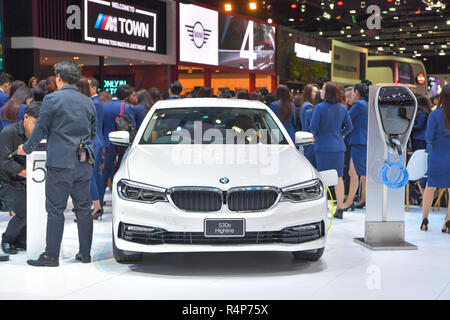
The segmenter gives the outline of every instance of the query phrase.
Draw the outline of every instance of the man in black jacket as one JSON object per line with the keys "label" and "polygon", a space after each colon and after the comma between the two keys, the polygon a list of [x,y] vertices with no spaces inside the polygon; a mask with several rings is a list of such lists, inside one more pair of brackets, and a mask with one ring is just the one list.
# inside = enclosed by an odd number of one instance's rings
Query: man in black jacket
{"label": "man in black jacket", "polygon": [[29,265],[41,267],[59,267],[59,256],[64,227],[64,215],[69,195],[72,199],[77,217],[78,233],[80,250],[75,258],[85,263],[91,263],[90,253],[92,244],[93,232],[92,201],[90,197],[90,184],[95,158],[93,148],[93,143],[97,130],[97,119],[95,107],[91,99],[79,92],[76,86],[81,77],[81,67],[72,61],[65,61],[55,65],[56,84],[59,90],[47,95],[43,101],[39,118],[34,131],[27,142],[22,146],[18,146],[18,155],[25,155],[34,151],[42,139],[47,138],[47,177],[45,186],[47,219],[46,246],[45,252],[36,260],[26,261]]}
{"label": "man in black jacket", "polygon": [[25,249],[26,247],[26,181],[26,158],[15,153],[19,145],[25,143],[30,136],[35,127],[40,110],[40,102],[34,102],[26,108],[25,113],[24,120],[7,126],[0,134],[0,197],[5,200],[8,207],[14,211],[15,215],[10,221],[5,232],[3,233],[1,245],[2,251],[6,254],[17,254],[16,247]]}

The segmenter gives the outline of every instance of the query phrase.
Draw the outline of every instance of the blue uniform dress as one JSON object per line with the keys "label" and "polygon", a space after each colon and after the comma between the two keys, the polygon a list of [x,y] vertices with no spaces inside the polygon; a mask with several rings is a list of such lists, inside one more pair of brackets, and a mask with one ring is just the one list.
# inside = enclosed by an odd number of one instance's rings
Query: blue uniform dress
{"label": "blue uniform dress", "polygon": [[415,151],[421,149],[426,149],[425,133],[427,126],[428,116],[427,112],[423,111],[424,110],[419,110],[416,117],[412,131],[411,135],[412,147],[413,151]]}
{"label": "blue uniform dress", "polygon": [[[1,115],[1,110],[2,108],[6,103],[9,99],[9,95],[4,92],[5,91],[0,90],[0,113]],[[1,121],[0,122],[0,131],[2,131],[3,127],[4,127]]]}
{"label": "blue uniform dress", "polygon": [[104,147],[103,124],[103,116],[104,118],[103,106],[97,95],[91,98],[96,108],[97,124],[97,135],[93,141],[94,152],[96,160],[94,166],[90,187],[91,198],[95,201],[100,199],[100,195],[99,191],[101,187],[101,182],[100,167],[102,163],[102,152]]}
{"label": "blue uniform dress", "polygon": [[[100,195],[100,200],[103,206],[103,200],[107,185],[108,180],[110,177],[112,182],[115,173],[115,169],[120,166],[120,157],[116,164],[116,160],[117,148],[113,145],[111,143],[109,139],[109,133],[116,131],[115,122],[117,117],[121,111],[122,101],[115,98],[107,103],[103,105],[104,118],[103,119],[103,130],[105,150],[104,168],[101,177],[100,187],[99,191]],[[131,109],[132,108],[129,104],[125,103],[124,106],[124,114],[128,114],[134,123],[134,116]]]}
{"label": "blue uniform dress", "polygon": [[314,110],[310,126],[310,130],[314,134],[316,141],[315,145],[316,157],[316,166],[318,171],[330,170],[333,169],[337,170],[339,178],[343,176],[343,171],[346,148],[342,137],[353,131],[353,126],[348,112],[346,107],[339,103],[332,103],[325,101],[316,106]]}
{"label": "blue uniform dress", "polygon": [[301,125],[303,129],[303,131],[310,131],[304,128],[306,128],[306,112],[311,109],[312,109],[313,105],[309,102],[305,102],[302,107],[301,113],[300,116]]}
{"label": "blue uniform dress", "polygon": [[[291,116],[288,120],[284,121],[281,121],[283,125],[287,131],[293,142],[294,141],[295,143],[295,131],[296,123],[295,110],[295,106],[292,102],[291,107]],[[280,117],[280,111],[281,111],[279,102],[277,101],[272,103],[269,107],[277,116],[279,119]]]}
{"label": "blue uniform dress", "polygon": [[428,145],[427,149],[428,155],[428,184],[430,187],[443,188],[450,188],[450,130],[447,132],[445,121],[443,117],[443,109],[438,109],[429,115],[425,138]]}
{"label": "blue uniform dress", "polygon": [[353,161],[356,171],[357,175],[362,176],[366,176],[367,156],[367,142],[368,120],[368,103],[366,99],[361,99],[353,104],[353,105],[349,112],[350,117],[354,128],[349,139],[349,144],[351,147],[351,158]]}
{"label": "blue uniform dress", "polygon": [[[313,145],[306,145],[308,146],[304,146],[304,155],[313,166],[316,167],[316,154],[314,148],[316,147]],[[312,119],[313,113],[313,109],[309,108],[305,113],[304,119],[304,123],[305,127],[304,126],[303,131],[311,132],[310,128],[310,124]]]}
{"label": "blue uniform dress", "polygon": [[139,130],[147,114],[147,110],[145,106],[143,105],[140,105],[132,107],[132,111],[134,118],[136,122],[136,132]]}

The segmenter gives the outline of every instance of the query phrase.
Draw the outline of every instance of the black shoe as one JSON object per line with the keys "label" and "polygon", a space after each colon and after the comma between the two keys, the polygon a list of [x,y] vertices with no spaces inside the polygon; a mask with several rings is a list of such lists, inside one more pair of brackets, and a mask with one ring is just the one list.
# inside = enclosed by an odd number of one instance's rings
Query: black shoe
{"label": "black shoe", "polygon": [[346,208],[341,209],[345,212],[348,211],[355,211],[355,206],[353,203],[352,205]]}
{"label": "black shoe", "polygon": [[446,221],[444,228],[442,230],[443,233],[447,233],[450,234],[450,220],[448,221]]}
{"label": "black shoe", "polygon": [[366,206],[366,202],[364,202],[360,204],[354,206],[354,208],[361,209],[365,208]]}
{"label": "black shoe", "polygon": [[91,256],[89,255],[84,255],[80,253],[78,253],[75,258],[83,263],[91,263]]}
{"label": "black shoe", "polygon": [[14,255],[18,253],[17,249],[16,248],[13,244],[6,242],[2,242],[1,245],[2,251],[6,254],[10,255]]}
{"label": "black shoe", "polygon": [[5,254],[4,254],[0,252],[0,262],[5,262],[9,260],[9,255]]}
{"label": "black shoe", "polygon": [[334,217],[334,218],[341,219],[343,219],[343,211],[344,213],[343,209],[339,209],[335,212]]}
{"label": "black shoe", "polygon": [[104,213],[103,208],[100,208],[93,216],[93,220],[100,220],[101,222],[102,218],[102,217]]}
{"label": "black shoe", "polygon": [[423,220],[420,228],[422,231],[426,231],[428,230],[428,226],[429,222],[427,218],[426,218],[424,219]]}
{"label": "black shoe", "polygon": [[17,241],[13,244],[17,250],[22,251],[26,251],[26,241],[19,241],[21,240]]}
{"label": "black shoe", "polygon": [[59,260],[55,258],[50,258],[45,254],[47,253],[42,253],[44,254],[41,254],[38,260],[28,260],[27,262],[30,266],[41,267],[58,267],[59,265]]}

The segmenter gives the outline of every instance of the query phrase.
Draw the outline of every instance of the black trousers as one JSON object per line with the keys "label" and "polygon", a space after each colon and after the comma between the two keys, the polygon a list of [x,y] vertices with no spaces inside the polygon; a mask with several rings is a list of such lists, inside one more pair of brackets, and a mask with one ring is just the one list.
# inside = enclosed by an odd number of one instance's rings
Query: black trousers
{"label": "black trousers", "polygon": [[20,188],[15,187],[7,183],[3,182],[0,185],[0,196],[5,202],[10,209],[15,212],[16,215],[9,221],[6,231],[2,234],[2,242],[14,243],[18,241],[25,242],[26,234],[26,189]]}
{"label": "black trousers", "polygon": [[92,204],[90,193],[90,183],[92,176],[92,166],[88,163],[81,163],[77,162],[74,169],[47,167],[46,194],[46,210],[48,214],[46,240],[46,254],[51,258],[59,258],[60,250],[64,227],[64,214],[69,196],[73,199],[74,209],[77,216],[77,222],[80,251],[83,255],[90,255],[93,235],[93,220],[91,208]]}

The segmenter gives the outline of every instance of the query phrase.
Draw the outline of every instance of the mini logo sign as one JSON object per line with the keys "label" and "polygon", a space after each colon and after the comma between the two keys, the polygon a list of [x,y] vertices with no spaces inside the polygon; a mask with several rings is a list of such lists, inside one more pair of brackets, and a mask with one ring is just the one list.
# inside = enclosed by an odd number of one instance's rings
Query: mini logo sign
{"label": "mini logo sign", "polygon": [[220,181],[221,184],[227,184],[231,181],[227,178],[221,178]]}
{"label": "mini logo sign", "polygon": [[208,41],[212,31],[204,28],[201,22],[196,22],[193,26],[185,25],[189,34],[189,35],[197,48],[201,49],[207,42]]}

